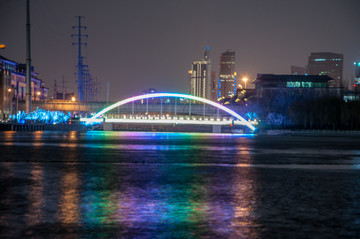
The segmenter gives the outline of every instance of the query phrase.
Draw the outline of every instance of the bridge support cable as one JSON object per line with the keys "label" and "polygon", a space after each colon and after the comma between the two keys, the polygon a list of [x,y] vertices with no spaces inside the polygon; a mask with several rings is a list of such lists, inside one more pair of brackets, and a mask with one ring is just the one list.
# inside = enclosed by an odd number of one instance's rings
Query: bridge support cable
{"label": "bridge support cable", "polygon": [[175,97],[175,115],[177,115],[177,107],[176,109],[177,105],[177,97]]}
{"label": "bridge support cable", "polygon": [[161,97],[161,108],[160,115],[162,118],[162,107],[163,97]]}
{"label": "bridge support cable", "polygon": [[189,101],[189,117],[191,117],[191,98]]}

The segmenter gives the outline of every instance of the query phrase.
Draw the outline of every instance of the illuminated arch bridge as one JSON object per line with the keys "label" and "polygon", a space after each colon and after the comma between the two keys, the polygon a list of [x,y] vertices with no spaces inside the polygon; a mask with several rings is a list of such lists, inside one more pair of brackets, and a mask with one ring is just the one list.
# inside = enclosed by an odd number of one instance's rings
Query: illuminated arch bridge
{"label": "illuminated arch bridge", "polygon": [[[122,100],[105,108],[94,115],[90,118],[81,118],[80,120],[88,124],[105,122],[110,123],[136,123],[147,124],[145,123],[154,124],[183,124],[206,125],[242,125],[248,127],[251,131],[255,131],[255,127],[236,112],[224,106],[212,101],[192,95],[177,93],[152,93],[132,97]],[[205,105],[213,106],[219,114],[219,110],[223,111],[231,116],[227,118],[211,117],[192,117],[177,115],[176,100],[178,98],[182,100],[186,98],[189,102],[189,116],[190,116],[191,106],[191,100],[203,103],[204,111],[204,116],[205,116]],[[140,116],[134,116],[134,101],[142,101],[146,100],[146,111],[148,111],[148,101],[149,99],[153,100],[158,98],[161,102],[160,115],[154,116],[150,115]],[[117,117],[110,116],[110,112],[119,107],[127,104],[132,102],[132,115],[127,116],[118,114]],[[175,103],[174,107],[175,111],[175,116],[171,116],[168,114],[163,113],[163,98],[175,98]]]}

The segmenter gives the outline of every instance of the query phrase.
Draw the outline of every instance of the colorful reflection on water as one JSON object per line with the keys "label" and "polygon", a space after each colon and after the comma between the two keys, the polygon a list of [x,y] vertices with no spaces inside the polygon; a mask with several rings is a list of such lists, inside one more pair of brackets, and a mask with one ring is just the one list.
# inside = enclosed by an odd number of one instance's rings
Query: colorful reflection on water
{"label": "colorful reflection on water", "polygon": [[[350,221],[359,214],[359,193],[353,191],[354,187],[360,186],[360,177],[358,167],[352,170],[330,169],[291,169],[292,160],[306,164],[308,158],[303,158],[304,150],[297,151],[289,146],[283,147],[290,139],[284,139],[283,144],[279,144],[277,150],[291,156],[287,158],[288,168],[283,162],[282,154],[273,149],[273,139],[259,142],[253,135],[234,135],[116,132],[23,133],[5,132],[0,137],[0,146],[4,156],[0,162],[0,175],[2,195],[0,199],[0,236],[11,238],[48,238],[53,236],[63,238],[156,238],[264,238],[276,236],[289,236],[304,225],[309,228],[300,235],[331,235],[338,227],[353,228],[350,234],[359,231],[360,227]],[[316,210],[328,215],[328,220],[336,216],[339,224],[318,229],[311,215]],[[341,159],[325,159],[337,163],[356,157],[356,150],[344,147],[344,152]],[[329,200],[339,193],[347,199]],[[268,156],[262,152],[278,152]],[[315,156],[312,163],[320,163]],[[294,144],[301,146],[301,142],[295,140]],[[342,212],[336,209],[341,204]],[[311,148],[304,152],[311,154]],[[318,202],[315,206],[310,202]]]}

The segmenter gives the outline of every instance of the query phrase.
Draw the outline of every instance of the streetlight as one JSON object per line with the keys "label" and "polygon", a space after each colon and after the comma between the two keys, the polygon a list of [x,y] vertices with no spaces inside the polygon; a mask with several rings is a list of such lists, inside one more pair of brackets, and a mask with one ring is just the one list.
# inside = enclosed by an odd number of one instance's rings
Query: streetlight
{"label": "streetlight", "polygon": [[71,99],[72,102],[75,102],[76,100],[75,96],[74,98],[73,96]]}
{"label": "streetlight", "polygon": [[39,102],[40,100],[40,98],[41,92],[39,91],[37,92],[36,93],[38,97]]}
{"label": "streetlight", "polygon": [[246,89],[246,84],[248,80],[245,76],[242,80],[245,84],[245,85],[244,89]]}
{"label": "streetlight", "polygon": [[0,44],[0,49],[5,49],[6,47],[6,45],[4,44]]}
{"label": "streetlight", "polygon": [[12,103],[13,98],[12,100],[13,96],[12,98],[12,92],[11,94],[12,90],[11,88],[8,89],[9,95],[9,99],[10,111],[10,115],[12,115],[12,108],[13,104],[12,106],[13,101]]}

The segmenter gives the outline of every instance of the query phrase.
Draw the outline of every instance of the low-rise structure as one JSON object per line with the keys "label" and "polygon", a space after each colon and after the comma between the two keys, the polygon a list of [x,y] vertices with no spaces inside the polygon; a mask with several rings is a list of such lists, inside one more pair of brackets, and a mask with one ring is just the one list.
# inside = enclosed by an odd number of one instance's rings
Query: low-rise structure
{"label": "low-rise structure", "polygon": [[256,100],[259,108],[257,110],[263,119],[269,118],[269,115],[275,115],[283,117],[282,124],[288,124],[289,120],[286,120],[289,115],[289,110],[293,105],[295,103],[302,103],[303,107],[309,107],[308,102],[322,98],[335,97],[342,100],[343,98],[343,88],[330,87],[328,82],[333,79],[325,75],[283,75],[263,74],[259,74],[255,80]]}
{"label": "low-rise structure", "polygon": [[257,78],[254,83],[255,83],[256,95],[258,99],[264,98],[269,99],[276,97],[280,95],[287,95],[287,97],[295,98],[317,98],[331,96],[342,98],[343,91],[342,88],[329,87],[328,82],[332,80],[329,76],[323,75],[285,75],[263,74],[258,74]]}

